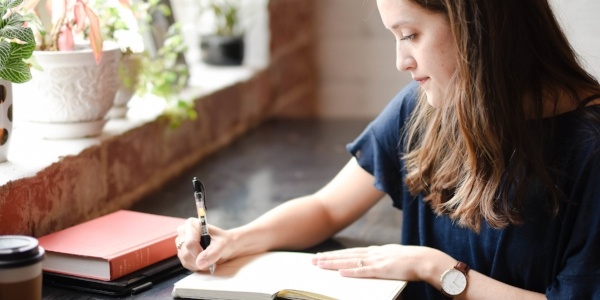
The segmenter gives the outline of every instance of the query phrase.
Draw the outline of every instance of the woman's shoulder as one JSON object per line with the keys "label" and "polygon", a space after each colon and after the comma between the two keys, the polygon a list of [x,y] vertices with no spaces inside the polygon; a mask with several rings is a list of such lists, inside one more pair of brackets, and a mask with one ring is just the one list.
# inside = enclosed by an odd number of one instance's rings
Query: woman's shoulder
{"label": "woman's shoulder", "polygon": [[562,168],[573,171],[584,171],[591,167],[600,165],[600,105],[592,105],[559,115],[553,121],[551,143],[547,149],[551,152],[553,156]]}
{"label": "woman's shoulder", "polygon": [[558,116],[555,120],[559,135],[566,140],[573,146],[578,148],[583,147],[587,148],[591,147],[600,148],[600,105],[590,105],[578,109]]}

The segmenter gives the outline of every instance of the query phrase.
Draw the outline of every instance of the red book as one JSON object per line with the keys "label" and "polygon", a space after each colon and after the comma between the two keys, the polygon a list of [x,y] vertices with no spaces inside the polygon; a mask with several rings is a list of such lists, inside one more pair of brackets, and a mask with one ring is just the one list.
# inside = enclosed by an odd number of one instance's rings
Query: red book
{"label": "red book", "polygon": [[39,242],[46,252],[46,256],[43,262],[43,271],[64,274],[107,281],[111,281],[160,261],[176,255],[177,251],[175,244],[176,228],[183,223],[185,219],[124,210],[120,210],[39,238]]}

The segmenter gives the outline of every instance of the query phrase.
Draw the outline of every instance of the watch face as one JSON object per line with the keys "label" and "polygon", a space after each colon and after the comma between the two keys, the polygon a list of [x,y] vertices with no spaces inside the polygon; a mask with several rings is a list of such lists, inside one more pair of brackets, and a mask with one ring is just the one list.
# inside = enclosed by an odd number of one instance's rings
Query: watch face
{"label": "watch face", "polygon": [[443,273],[441,279],[441,286],[444,291],[445,292],[450,295],[457,295],[461,293],[465,290],[467,283],[466,277],[463,273],[456,269],[452,268]]}

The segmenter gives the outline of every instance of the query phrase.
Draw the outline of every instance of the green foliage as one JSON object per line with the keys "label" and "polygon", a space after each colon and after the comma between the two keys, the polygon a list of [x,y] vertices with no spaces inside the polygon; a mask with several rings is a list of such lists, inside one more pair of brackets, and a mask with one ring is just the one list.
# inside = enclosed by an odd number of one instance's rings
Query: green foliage
{"label": "green foliage", "polygon": [[137,41],[125,41],[136,35],[140,35],[140,41],[142,45],[141,34],[150,34],[151,29],[152,16],[159,15],[167,17],[171,15],[171,11],[169,6],[159,0],[136,1],[132,1],[126,5],[120,2],[105,0],[94,0],[94,8],[98,11],[100,11],[99,16],[101,20],[101,32],[103,39],[117,42],[121,47],[123,54],[137,53],[143,51],[143,46],[139,47],[130,48],[130,43],[136,43]]}
{"label": "green foliage", "polygon": [[143,45],[142,35],[152,36],[152,30],[157,30],[152,26],[154,17],[170,17],[172,12],[167,4],[160,0],[132,1],[130,6],[119,5],[115,6],[115,2],[106,0],[96,0],[95,5],[96,9],[101,12],[101,29],[104,39],[116,41],[120,46],[125,58],[129,55],[135,55],[140,57],[137,78],[123,67],[119,67],[119,78],[125,87],[134,89],[137,95],[141,97],[152,95],[164,100],[166,105],[164,116],[168,119],[171,126],[176,127],[185,119],[196,119],[196,113],[191,102],[181,98],[180,94],[186,85],[189,76],[187,67],[184,62],[180,60],[187,49],[181,31],[181,24],[176,22],[169,27],[163,42],[155,53],[136,46],[134,42],[136,36],[140,36],[140,41]]}
{"label": "green foliage", "polygon": [[137,94],[141,96],[151,94],[165,99],[167,106],[165,112],[166,117],[169,119],[171,126],[175,127],[179,126],[181,122],[187,119],[195,119],[197,116],[192,102],[186,100],[181,98],[180,93],[186,85],[189,75],[187,66],[179,60],[187,49],[187,45],[184,42],[181,32],[181,26],[178,22],[169,27],[164,43],[158,50],[156,56],[152,57],[146,53],[142,59],[142,63]]}
{"label": "green foliage", "polygon": [[128,30],[130,29],[126,21],[121,17],[120,12],[118,7],[110,6],[103,7],[105,0],[95,2],[97,3],[95,4],[103,8],[98,10],[100,11],[99,16],[101,20],[101,33],[104,39],[109,40],[114,39],[115,32],[118,30]]}
{"label": "green foliage", "polygon": [[35,40],[33,32],[31,28],[24,26],[28,22],[36,21],[34,14],[22,14],[16,9],[22,4],[23,0],[0,0],[0,14],[2,18],[0,21],[0,78],[15,83],[21,83],[29,81],[31,77],[30,65],[27,61],[31,56],[35,48]]}
{"label": "green foliage", "polygon": [[239,29],[240,24],[239,16],[240,0],[208,0],[207,5],[203,8],[204,12],[208,11],[212,12],[213,16],[215,19],[215,34],[225,36],[233,36],[237,34]]}

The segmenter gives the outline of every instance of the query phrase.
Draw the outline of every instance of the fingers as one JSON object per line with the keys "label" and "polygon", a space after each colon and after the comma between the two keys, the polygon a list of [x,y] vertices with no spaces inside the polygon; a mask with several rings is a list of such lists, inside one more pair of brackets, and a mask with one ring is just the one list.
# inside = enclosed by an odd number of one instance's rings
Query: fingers
{"label": "fingers", "polygon": [[377,268],[373,266],[365,266],[361,267],[348,269],[339,269],[340,276],[349,277],[372,278],[378,278],[378,268]]}
{"label": "fingers", "polygon": [[352,277],[357,277],[380,278],[411,281],[423,281],[422,273],[423,263],[432,257],[436,257],[440,251],[431,248],[419,246],[405,246],[397,244],[387,244],[389,245],[373,246],[347,249],[317,253],[313,258],[313,264],[325,269],[338,270],[341,276]]}
{"label": "fingers", "polygon": [[367,248],[352,248],[348,249],[338,250],[320,253],[317,253],[313,259],[313,264],[326,269],[345,269],[358,268],[364,266],[368,255],[368,251]]}
{"label": "fingers", "polygon": [[177,228],[178,235],[175,242],[178,249],[177,254],[183,266],[187,269],[193,271],[197,271],[201,269],[196,264],[196,259],[202,251],[199,243],[200,231],[199,220],[196,218],[188,218],[186,222]]}
{"label": "fingers", "polygon": [[357,256],[353,257],[336,258],[318,259],[316,265],[321,268],[326,269],[340,270],[341,269],[351,269],[364,267],[368,265],[369,261],[365,256]]}
{"label": "fingers", "polygon": [[207,269],[210,265],[215,263],[220,260],[222,254],[225,247],[222,236],[224,235],[224,232],[220,229],[216,227],[210,226],[210,232],[213,237],[210,246],[203,250],[196,258],[195,262],[197,267],[201,270]]}
{"label": "fingers", "polygon": [[210,265],[216,263],[221,257],[225,244],[224,240],[225,232],[219,228],[209,225],[210,227],[209,231],[212,237],[210,246],[203,250],[199,242],[201,233],[199,220],[196,218],[188,218],[186,222],[177,228],[178,235],[176,238],[175,243],[178,250],[177,253],[178,257],[185,268],[192,271],[196,271],[207,270]]}
{"label": "fingers", "polygon": [[369,256],[369,251],[372,247],[363,247],[361,248],[354,248],[331,251],[321,253],[317,253],[313,259],[313,263],[319,267],[324,269],[339,270],[340,275],[350,277],[377,277],[378,268],[377,263],[375,258]]}
{"label": "fingers", "polygon": [[196,218],[188,218],[185,222],[184,224],[179,226],[178,231],[179,235],[187,242],[192,242],[195,244],[199,243],[201,231],[200,226],[199,220]]}

